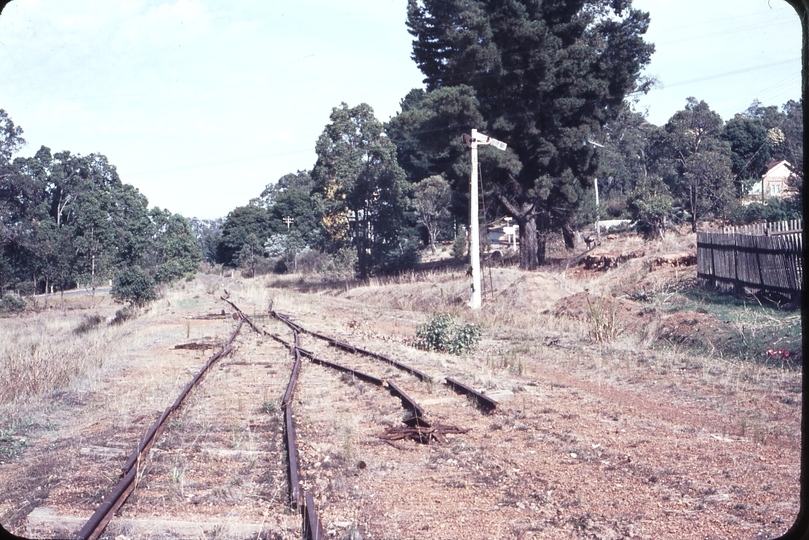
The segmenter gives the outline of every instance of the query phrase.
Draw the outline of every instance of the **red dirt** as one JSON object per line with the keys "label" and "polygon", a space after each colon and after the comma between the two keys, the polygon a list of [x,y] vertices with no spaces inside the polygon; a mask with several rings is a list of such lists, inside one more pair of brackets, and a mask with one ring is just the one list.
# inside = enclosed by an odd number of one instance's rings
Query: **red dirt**
{"label": "red dirt", "polygon": [[[800,371],[691,356],[642,344],[650,324],[687,337],[689,332],[712,332],[715,321],[703,313],[685,312],[665,316],[629,299],[585,292],[569,295],[555,277],[545,276],[525,295],[506,285],[483,309],[533,304],[531,294],[538,294],[538,306],[557,301],[550,314],[536,315],[535,326],[509,329],[486,329],[480,350],[469,358],[415,351],[406,342],[426,314],[390,308],[380,290],[357,290],[340,296],[295,294],[275,289],[275,309],[293,314],[302,326],[393,357],[435,377],[431,386],[354,355],[343,355],[310,339],[304,345],[318,354],[397,381],[426,411],[431,421],[471,429],[468,433],[447,436],[446,444],[421,445],[407,440],[388,444],[377,436],[387,427],[401,424],[401,406],[390,394],[305,362],[294,401],[305,488],[313,492],[328,538],[543,539],[594,538],[705,539],[770,538],[783,534],[797,516],[800,437]],[[299,538],[299,517],[283,509],[285,494],[277,418],[261,411],[262,400],[282,394],[290,361],[284,348],[252,335],[214,378],[236,386],[208,386],[183,410],[182,425],[167,434],[137,496],[110,525],[109,538],[173,537],[240,538]],[[40,537],[54,530],[54,523],[35,519],[34,507],[55,509],[59,515],[87,516],[116,480],[115,472],[153,419],[169,402],[203,359],[198,351],[169,350],[186,335],[187,315],[217,312],[223,305],[213,296],[202,298],[198,307],[161,314],[149,322],[165,328],[147,346],[104,372],[100,389],[67,399],[57,398],[59,432],[33,434],[33,446],[14,463],[0,464],[1,509],[15,532]],[[439,382],[444,376],[457,378],[501,401],[497,411],[487,416]],[[598,342],[564,326],[572,322],[586,328],[595,305],[612,321],[615,341]],[[237,284],[228,283],[234,301],[248,313],[265,312],[267,302],[241,296]],[[206,338],[222,339],[229,330],[228,322],[207,322]],[[172,469],[182,466],[187,476],[182,490],[170,481]],[[236,447],[236,437],[249,437],[250,447]],[[260,322],[275,333],[284,330],[267,320]],[[214,446],[228,451],[208,457]],[[112,453],[101,460],[98,448]],[[97,449],[85,456],[81,448]]]}

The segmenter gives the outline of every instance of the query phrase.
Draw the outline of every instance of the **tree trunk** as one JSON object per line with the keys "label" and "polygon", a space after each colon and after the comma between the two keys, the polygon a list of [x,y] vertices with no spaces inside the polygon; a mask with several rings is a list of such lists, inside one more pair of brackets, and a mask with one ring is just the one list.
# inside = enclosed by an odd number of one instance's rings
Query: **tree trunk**
{"label": "tree trunk", "polygon": [[565,245],[567,249],[575,249],[575,233],[569,222],[567,222],[562,225],[562,232],[564,240]]}
{"label": "tree trunk", "polygon": [[435,243],[435,239],[437,235],[437,227],[435,222],[429,214],[422,212],[422,220],[424,224],[428,234],[429,242],[432,254],[436,253]]}
{"label": "tree trunk", "polygon": [[[515,218],[519,225],[520,245],[520,269],[532,271],[537,269],[538,265],[538,255],[539,249],[536,222],[533,217],[526,218],[524,216]],[[544,241],[542,253],[544,260]]]}
{"label": "tree trunk", "polygon": [[[534,204],[525,202],[521,203],[519,207],[502,195],[498,194],[496,196],[501,203],[513,216],[519,227],[520,247],[520,268],[524,270],[536,270],[538,265],[538,260],[537,255],[538,251],[537,230],[536,222],[534,212]],[[543,245],[543,261],[544,259],[544,243]]]}
{"label": "tree trunk", "polygon": [[427,228],[429,239],[431,251],[434,255],[436,252],[435,241],[436,235],[436,231],[434,231],[432,227],[428,226]]}
{"label": "tree trunk", "polygon": [[358,220],[357,238],[358,260],[359,280],[365,281],[368,277],[368,267],[366,247],[366,229],[367,225],[365,220]]}
{"label": "tree trunk", "polygon": [[536,255],[537,265],[538,266],[545,264],[546,260],[546,251],[547,237],[543,234],[537,234],[537,251]]}

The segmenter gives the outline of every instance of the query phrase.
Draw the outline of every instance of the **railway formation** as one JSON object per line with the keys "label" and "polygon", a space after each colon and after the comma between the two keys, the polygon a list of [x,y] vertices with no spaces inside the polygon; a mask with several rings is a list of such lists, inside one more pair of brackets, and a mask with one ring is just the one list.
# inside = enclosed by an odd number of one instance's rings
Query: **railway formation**
{"label": "railway formation", "polygon": [[[120,479],[75,537],[79,540],[94,540],[100,537],[117,512],[127,500],[149,470],[150,450],[172,427],[180,410],[193,391],[217,363],[223,362],[236,348],[235,342],[246,326],[263,339],[268,338],[284,346],[290,353],[292,364],[285,387],[278,387],[281,376],[274,377],[275,387],[265,385],[265,395],[284,390],[281,400],[265,402],[270,409],[281,408],[282,425],[253,426],[255,434],[266,439],[260,443],[269,450],[265,458],[278,466],[271,476],[277,492],[284,484],[287,489],[284,511],[299,510],[301,518],[300,533],[301,538],[314,540],[325,538],[318,512],[315,476],[302,471],[301,449],[298,434],[301,429],[312,430],[310,425],[301,426],[293,410],[296,389],[299,385],[305,359],[310,363],[327,368],[349,386],[359,384],[379,390],[367,395],[365,387],[359,391],[366,399],[354,401],[355,407],[369,409],[368,402],[385,403],[387,393],[399,399],[404,412],[397,413],[401,421],[398,425],[391,421],[385,430],[377,435],[379,440],[399,448],[399,440],[410,439],[423,444],[446,442],[446,434],[464,434],[467,429],[430,420],[422,407],[389,374],[400,370],[424,384],[433,384],[431,377],[419,370],[385,356],[306,329],[294,321],[292,317],[270,309],[267,315],[251,318],[234,303],[223,297],[233,310],[231,316],[237,324],[228,339],[194,376],[177,398],[154,423],[142,438],[120,471]],[[467,395],[484,414],[497,408],[497,402],[459,381],[446,377],[445,384],[457,393]],[[272,319],[284,324],[291,332],[291,339],[260,327],[253,319]],[[318,344],[340,351],[340,357],[350,361],[350,366],[336,361],[314,351]],[[216,413],[203,406],[211,429],[215,421]],[[182,476],[187,468],[174,467],[172,478]],[[144,495],[139,503],[148,507],[148,496]],[[191,443],[191,448],[198,448],[198,435]],[[381,371],[388,370],[384,376],[368,373]],[[302,346],[303,339],[309,340],[312,345]],[[193,408],[202,406],[202,400],[198,399]],[[356,466],[364,469],[365,462],[359,461]],[[313,465],[318,468],[327,464],[318,462]],[[390,403],[383,404],[390,414]],[[195,348],[186,344],[177,348]],[[229,396],[220,396],[226,403]],[[192,506],[200,501],[190,500]],[[179,463],[175,454],[173,463]],[[154,489],[155,497],[161,492]],[[252,373],[251,378],[261,377]]]}

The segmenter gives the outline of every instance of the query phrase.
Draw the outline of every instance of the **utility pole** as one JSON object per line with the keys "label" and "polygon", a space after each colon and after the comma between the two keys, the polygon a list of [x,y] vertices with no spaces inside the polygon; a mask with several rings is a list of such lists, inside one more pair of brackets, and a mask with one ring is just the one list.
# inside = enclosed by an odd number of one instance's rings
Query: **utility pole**
{"label": "utility pole", "polygon": [[596,217],[595,223],[596,231],[596,241],[598,246],[602,245],[601,244],[600,221],[600,207],[599,200],[598,181],[597,176],[594,180],[595,195]]}
{"label": "utility pole", "polygon": [[[600,221],[600,207],[599,200],[598,181],[597,176],[594,180],[596,215],[595,225],[596,233],[596,245],[601,246]],[[596,142],[590,139],[589,138],[587,142],[598,148],[604,148],[604,145]]]}
{"label": "utility pole", "polygon": [[477,151],[478,145],[492,145],[501,150],[506,150],[507,144],[477,132],[477,129],[471,129],[471,136],[464,135],[464,140],[471,149],[470,202],[470,233],[471,237],[470,250],[470,256],[472,271],[471,299],[469,304],[472,309],[480,309],[482,304],[481,270],[480,263],[480,252],[478,192],[478,160]]}

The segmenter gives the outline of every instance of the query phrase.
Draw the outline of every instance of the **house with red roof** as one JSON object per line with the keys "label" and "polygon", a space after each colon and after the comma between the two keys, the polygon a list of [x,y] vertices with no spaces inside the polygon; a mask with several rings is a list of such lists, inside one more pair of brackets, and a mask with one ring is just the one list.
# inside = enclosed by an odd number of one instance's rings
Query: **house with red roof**
{"label": "house with red roof", "polygon": [[762,180],[753,185],[750,190],[749,195],[754,198],[781,197],[794,195],[796,191],[789,179],[793,174],[790,163],[784,159],[767,164],[767,170],[762,176]]}

